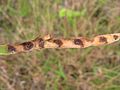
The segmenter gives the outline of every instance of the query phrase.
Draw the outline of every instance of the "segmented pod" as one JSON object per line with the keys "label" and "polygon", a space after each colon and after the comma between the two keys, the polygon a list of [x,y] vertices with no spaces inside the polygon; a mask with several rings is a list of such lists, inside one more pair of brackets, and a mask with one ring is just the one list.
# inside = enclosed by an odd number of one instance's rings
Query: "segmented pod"
{"label": "segmented pod", "polygon": [[113,34],[99,35],[97,36],[92,39],[88,39],[83,37],[79,37],[68,39],[61,38],[59,39],[54,38],[49,35],[44,36],[46,37],[40,38],[39,37],[33,40],[25,42],[20,44],[14,45],[8,45],[8,52],[12,54],[15,53],[21,52],[25,52],[30,51],[34,49],[50,48],[84,48],[92,46],[98,46],[103,45],[110,44],[119,40],[120,38],[120,33],[117,33]]}

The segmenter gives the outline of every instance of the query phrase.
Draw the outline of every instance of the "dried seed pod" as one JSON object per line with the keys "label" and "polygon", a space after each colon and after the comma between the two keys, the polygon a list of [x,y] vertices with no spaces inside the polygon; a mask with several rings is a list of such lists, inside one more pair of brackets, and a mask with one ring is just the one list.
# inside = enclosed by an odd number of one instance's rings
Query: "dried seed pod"
{"label": "dried seed pod", "polygon": [[33,40],[26,42],[16,45],[8,45],[8,51],[11,53],[24,52],[29,51],[34,49],[49,48],[85,48],[91,46],[96,46],[110,44],[119,40],[120,38],[120,33],[117,33],[113,34],[99,35],[95,37],[91,40],[87,39],[83,37],[79,37],[70,39],[64,39],[62,38],[58,39],[52,38],[50,37],[52,36],[48,35],[42,38],[37,38]]}

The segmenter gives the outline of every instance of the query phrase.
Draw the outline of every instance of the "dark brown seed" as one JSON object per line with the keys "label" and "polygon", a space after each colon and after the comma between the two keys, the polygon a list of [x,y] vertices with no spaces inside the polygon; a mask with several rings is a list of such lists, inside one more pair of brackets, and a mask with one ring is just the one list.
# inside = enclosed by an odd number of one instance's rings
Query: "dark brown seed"
{"label": "dark brown seed", "polygon": [[12,45],[8,45],[8,52],[15,52],[16,50],[17,49],[13,46]]}
{"label": "dark brown seed", "polygon": [[31,42],[25,42],[19,45],[23,45],[24,50],[29,50],[33,48],[34,44]]}
{"label": "dark brown seed", "polygon": [[84,45],[82,40],[78,39],[74,39],[74,44],[77,45],[81,45],[83,48]]}
{"label": "dark brown seed", "polygon": [[103,36],[102,36],[100,37],[99,38],[99,42],[103,42],[107,43],[107,38]]}
{"label": "dark brown seed", "polygon": [[57,39],[53,40],[54,44],[55,43],[60,47],[63,43],[61,40]]}
{"label": "dark brown seed", "polygon": [[113,35],[113,36],[115,40],[119,38],[118,37],[117,35]]}
{"label": "dark brown seed", "polygon": [[41,38],[38,39],[39,47],[44,48],[44,40]]}

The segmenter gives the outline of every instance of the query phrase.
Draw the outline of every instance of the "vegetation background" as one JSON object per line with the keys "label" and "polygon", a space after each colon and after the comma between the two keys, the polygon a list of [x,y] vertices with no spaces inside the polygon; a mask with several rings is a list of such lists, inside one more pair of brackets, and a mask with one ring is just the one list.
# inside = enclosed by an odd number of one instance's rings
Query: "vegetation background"
{"label": "vegetation background", "polygon": [[[27,53],[21,53],[13,55],[5,56],[0,56],[0,90],[120,90],[120,42],[118,42],[113,44],[105,46],[97,47],[91,47],[84,49],[45,49],[37,51],[38,50]],[[53,35],[56,37],[62,37],[69,38],[75,36],[83,36],[91,38],[99,34],[120,33],[120,0],[0,0],[0,44],[4,44],[8,43],[12,44],[15,43],[19,43],[36,38],[38,35],[43,36],[48,33]]]}

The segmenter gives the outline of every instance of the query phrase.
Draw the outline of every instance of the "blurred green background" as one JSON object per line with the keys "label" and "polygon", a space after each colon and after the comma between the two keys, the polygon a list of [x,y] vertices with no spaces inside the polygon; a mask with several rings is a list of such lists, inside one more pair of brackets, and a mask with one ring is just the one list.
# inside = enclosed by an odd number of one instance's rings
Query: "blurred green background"
{"label": "blurred green background", "polygon": [[[83,49],[45,49],[37,51],[38,50],[27,53],[21,53],[13,55],[5,56],[0,56],[0,90],[120,90],[120,42],[118,42],[113,44],[105,46],[95,47],[91,47]],[[100,34],[120,33],[120,0],[0,0],[0,44],[11,43],[9,44],[19,43],[36,38],[38,36],[43,36],[47,34],[51,34],[56,37],[63,37],[68,38],[76,36],[82,36],[90,38]]]}

